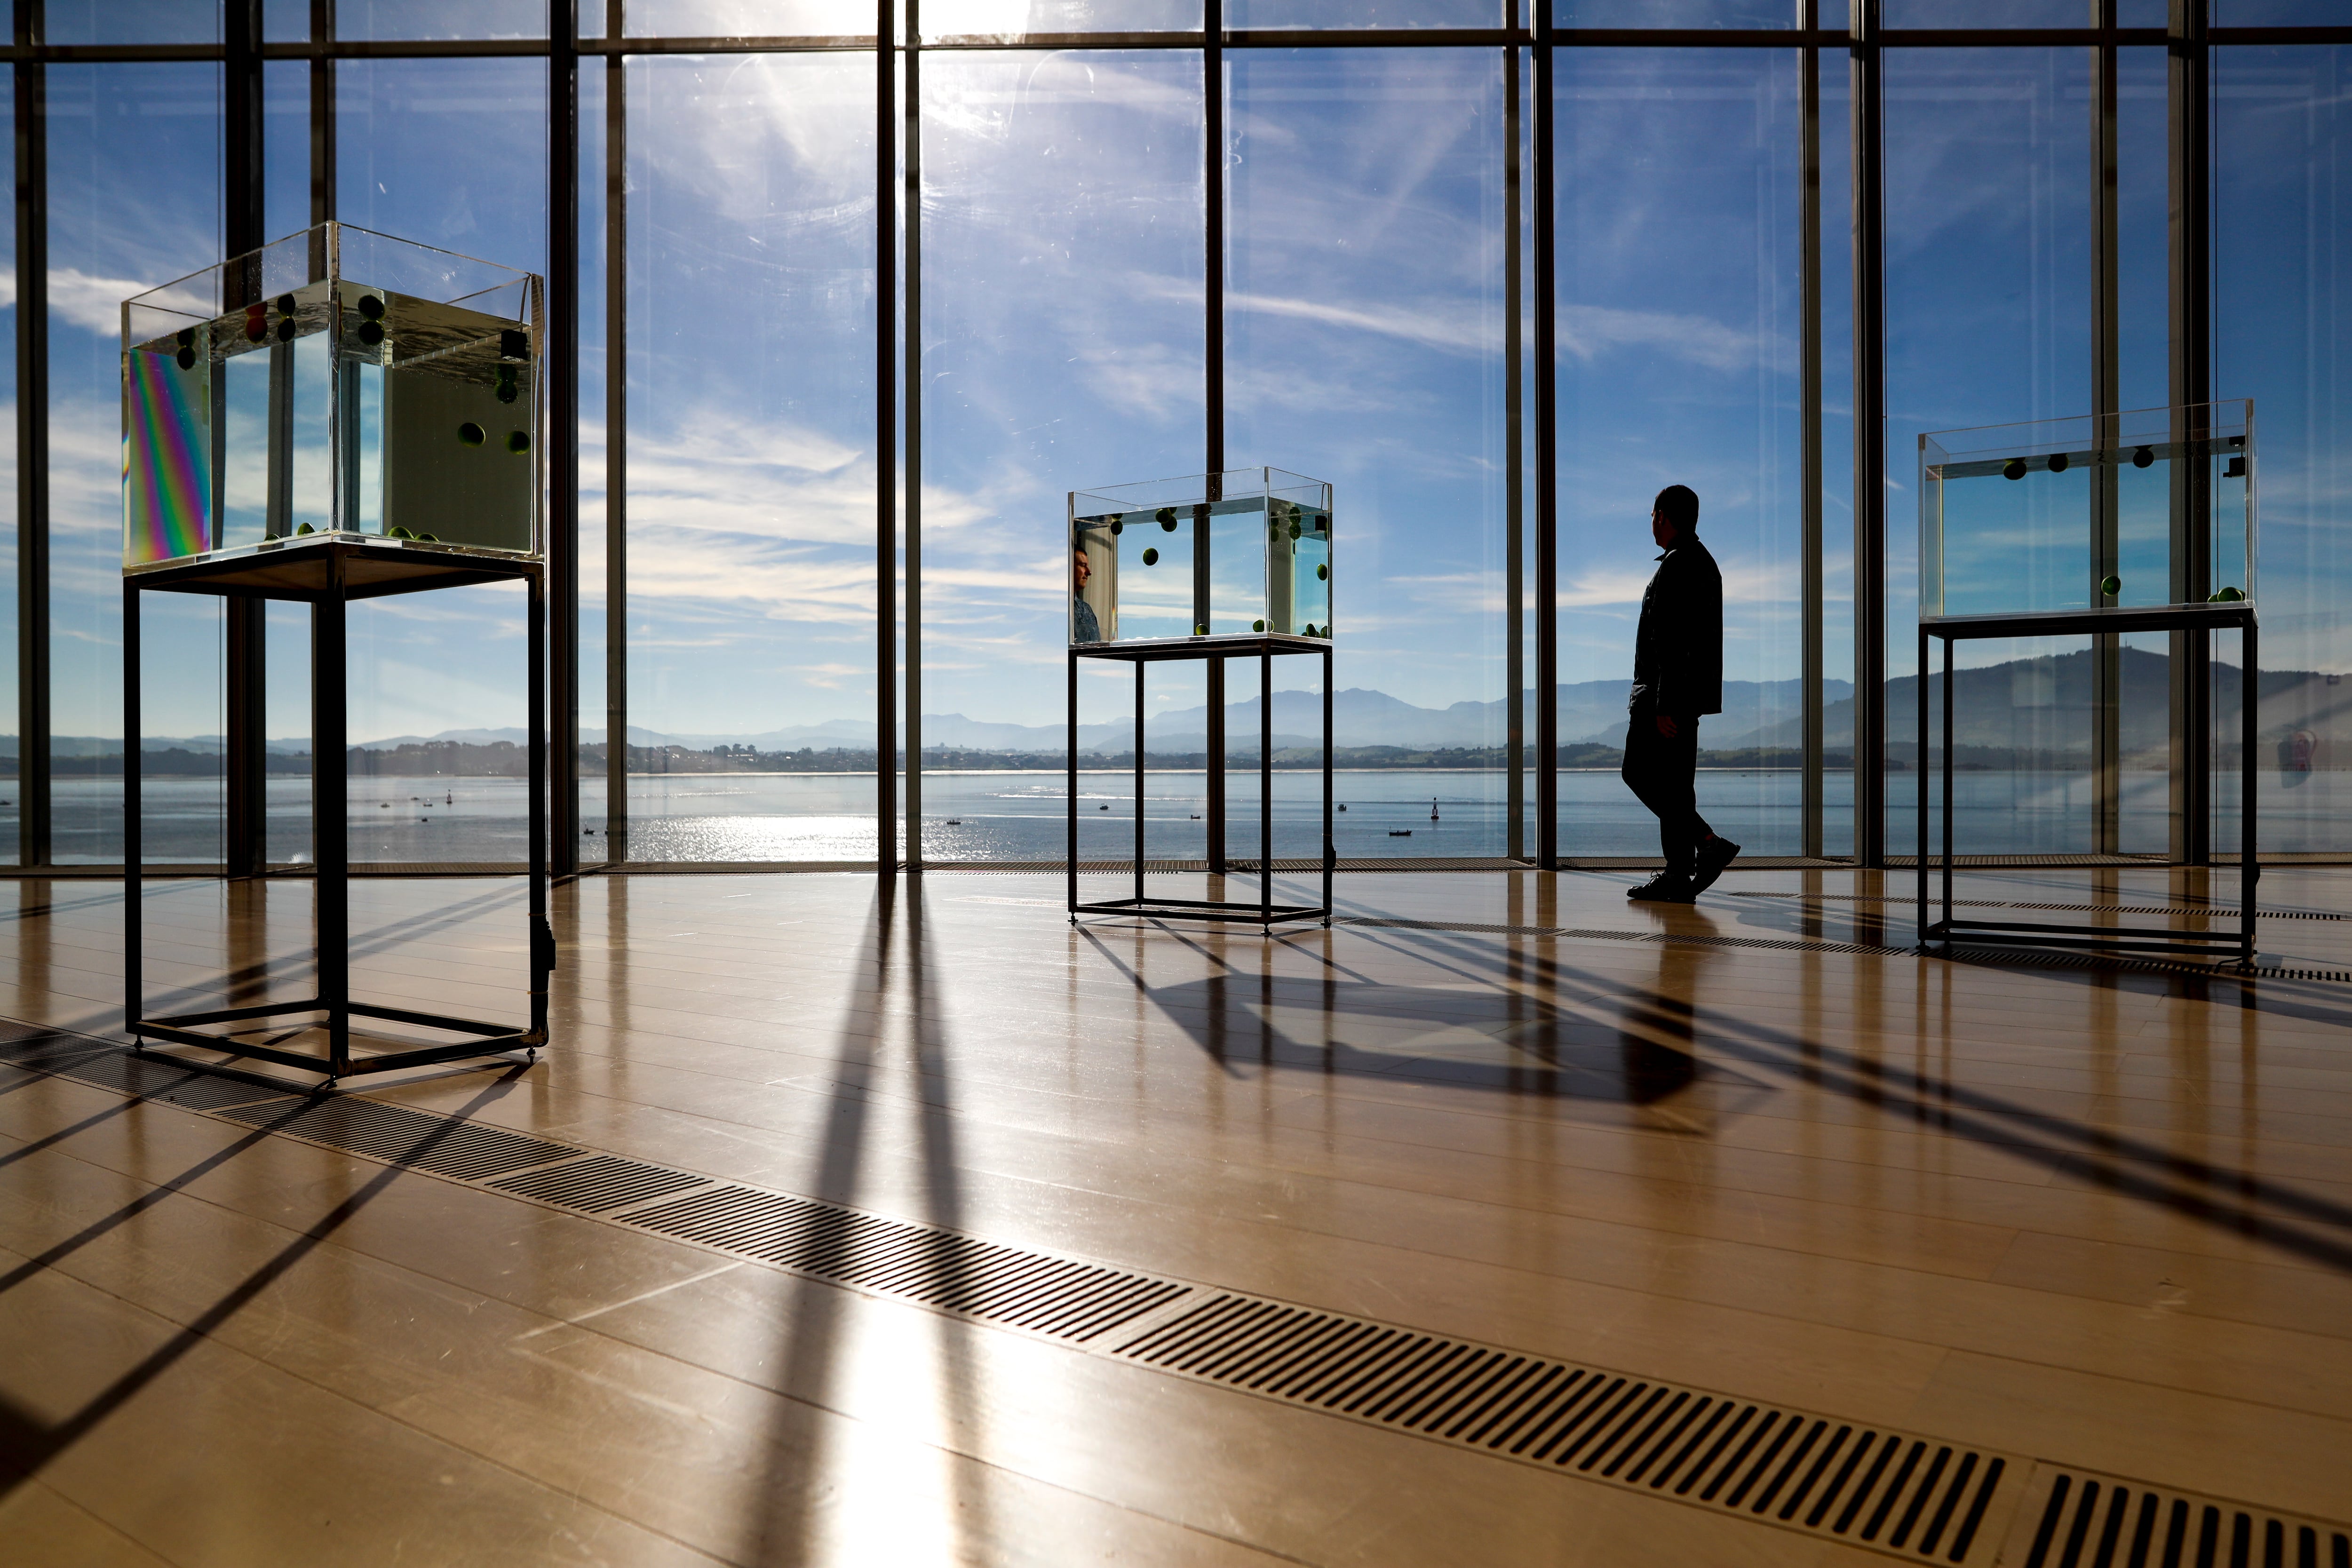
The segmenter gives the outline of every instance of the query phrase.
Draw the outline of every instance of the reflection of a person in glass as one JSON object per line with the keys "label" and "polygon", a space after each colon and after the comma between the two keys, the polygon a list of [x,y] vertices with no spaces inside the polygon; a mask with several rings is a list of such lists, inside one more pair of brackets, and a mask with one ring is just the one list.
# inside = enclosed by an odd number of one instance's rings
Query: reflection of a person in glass
{"label": "reflection of a person in glass", "polygon": [[1081,644],[1103,641],[1096,611],[1084,596],[1091,574],[1091,566],[1083,544],[1074,544],[1074,599],[1073,640]]}

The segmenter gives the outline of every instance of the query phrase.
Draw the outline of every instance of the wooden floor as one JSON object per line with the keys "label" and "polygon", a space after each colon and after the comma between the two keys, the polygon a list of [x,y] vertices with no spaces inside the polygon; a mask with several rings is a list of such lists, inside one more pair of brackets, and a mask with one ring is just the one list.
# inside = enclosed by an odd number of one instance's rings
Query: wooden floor
{"label": "wooden floor", "polygon": [[[1343,875],[1341,925],[1280,935],[1066,920],[1058,877],[939,872],[884,891],[851,875],[618,877],[558,889],[554,1047],[535,1065],[425,1070],[359,1092],[577,1145],[1068,1256],[2331,1520],[2352,1508],[2352,984],[1950,961],[1911,954],[1907,879],[1843,871],[1736,872],[1691,910],[1627,905],[1632,873]],[[0,1068],[0,1562],[15,1564],[1054,1563],[1864,1563],[1881,1553],[1287,1405],[68,1079]],[[369,1000],[520,1019],[525,935],[519,883],[475,879],[357,884],[355,972]],[[305,986],[310,887],[152,883],[143,900],[151,1008]],[[121,905],[112,883],[0,881],[0,1016],[121,1038]],[[2188,872],[1974,872],[1960,894],[1997,903],[2157,903],[2233,893]],[[2352,921],[2273,917],[2260,927],[2265,963],[2352,971]],[[2265,877],[2265,910],[2352,910],[2352,872],[2300,868]]]}

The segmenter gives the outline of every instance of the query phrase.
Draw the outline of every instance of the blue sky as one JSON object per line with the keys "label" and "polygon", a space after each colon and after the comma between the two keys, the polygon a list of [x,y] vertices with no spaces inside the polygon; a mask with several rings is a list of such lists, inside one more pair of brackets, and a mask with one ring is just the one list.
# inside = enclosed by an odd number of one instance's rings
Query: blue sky
{"label": "blue sky", "polygon": [[[659,730],[751,731],[873,712],[871,61],[824,55],[631,63],[632,699],[635,721]],[[1337,485],[1339,679],[1433,706],[1504,695],[1503,62],[1495,50],[1379,50],[1229,56],[1228,461],[1290,467]],[[1060,716],[1058,531],[1065,489],[1192,471],[1201,466],[1199,59],[1177,51],[934,55],[925,61],[925,710],[1040,724]],[[1797,673],[1796,64],[1781,51],[1606,51],[1562,56],[1559,74],[1562,679],[1622,677],[1651,493],[1670,479],[1695,484],[1729,584],[1735,668],[1761,679]],[[1890,61],[1887,129],[1891,653],[1907,666],[1918,431],[2081,412],[2088,398],[2087,65],[2082,50],[1907,51]],[[2258,401],[2269,663],[2344,668],[2345,365],[2344,50],[2244,49],[2217,63],[2217,394]],[[197,65],[52,68],[54,447],[58,731],[118,729],[114,301],[218,258],[216,70]],[[339,196],[347,220],[520,266],[544,266],[543,67],[523,59],[346,63]],[[355,646],[355,734],[519,721],[520,604],[486,589],[372,608]],[[2123,68],[2126,403],[2163,402],[2162,52],[2131,50]],[[1850,585],[1841,58],[1828,61],[1826,378],[1831,675],[1845,674]],[[217,729],[217,616],[199,602],[153,611],[151,730]],[[601,634],[602,318],[590,313],[583,404],[590,632]],[[283,619],[273,728],[305,731],[297,617]],[[299,154],[299,81],[272,75],[272,152]],[[286,158],[271,173],[273,227],[300,226],[302,173]],[[602,721],[593,636],[583,719]]]}

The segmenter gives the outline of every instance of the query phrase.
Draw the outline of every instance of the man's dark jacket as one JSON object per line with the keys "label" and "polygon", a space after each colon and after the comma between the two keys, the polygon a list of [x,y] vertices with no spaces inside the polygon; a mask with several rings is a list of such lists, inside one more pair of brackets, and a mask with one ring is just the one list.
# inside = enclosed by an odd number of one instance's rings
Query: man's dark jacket
{"label": "man's dark jacket", "polygon": [[1680,719],[1722,712],[1722,588],[1719,570],[1710,552],[1695,534],[1684,533],[1664,552],[1644,593],[1636,639],[1632,706],[1635,710]]}

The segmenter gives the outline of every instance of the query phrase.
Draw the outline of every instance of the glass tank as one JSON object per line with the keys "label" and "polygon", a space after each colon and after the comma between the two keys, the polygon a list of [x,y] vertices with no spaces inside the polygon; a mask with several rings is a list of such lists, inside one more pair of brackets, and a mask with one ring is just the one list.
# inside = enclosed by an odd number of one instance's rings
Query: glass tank
{"label": "glass tank", "polygon": [[131,572],[331,535],[387,548],[539,554],[541,279],[532,274],[331,222],[132,298],[122,304],[124,571]]}
{"label": "glass tank", "polygon": [[1070,640],[1074,644],[1177,638],[1277,635],[1328,639],[1331,635],[1332,510],[1330,485],[1279,469],[1258,468],[1071,492],[1068,498]]}
{"label": "glass tank", "polygon": [[1928,434],[1920,437],[1921,617],[1927,620],[1963,616],[2060,614],[2246,602],[2254,595],[2256,476],[2252,404],[2240,400]]}

